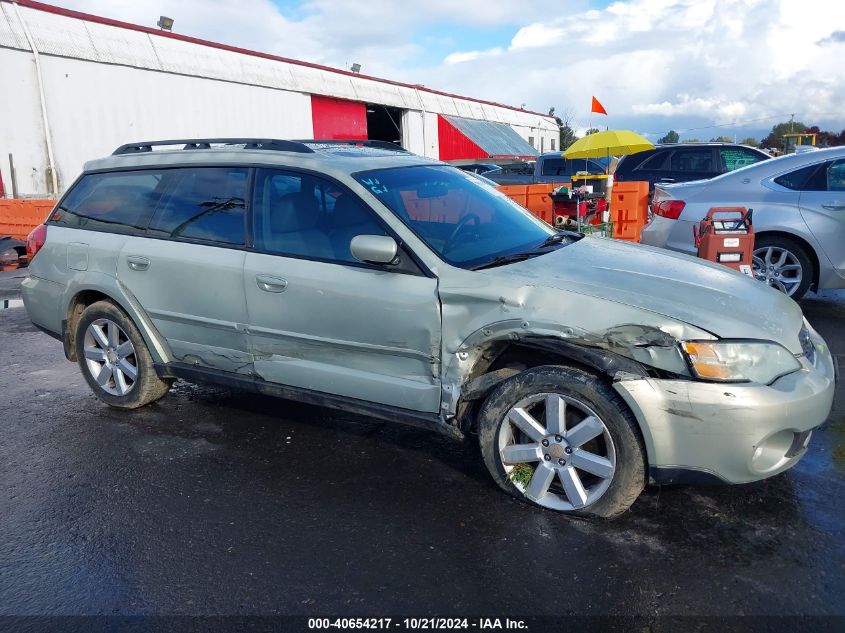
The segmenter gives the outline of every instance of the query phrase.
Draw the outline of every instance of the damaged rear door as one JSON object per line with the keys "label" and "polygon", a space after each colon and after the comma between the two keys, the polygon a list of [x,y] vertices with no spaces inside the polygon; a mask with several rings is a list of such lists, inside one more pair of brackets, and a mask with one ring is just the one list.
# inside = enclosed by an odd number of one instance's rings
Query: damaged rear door
{"label": "damaged rear door", "polygon": [[252,198],[254,251],[247,254],[243,273],[249,323],[249,336],[256,374],[271,382],[418,411],[438,412],[440,401],[439,356],[441,323],[436,278],[360,263],[351,256],[348,245],[355,235],[387,234],[383,223],[354,193],[331,181],[305,173],[273,169],[258,169]]}
{"label": "damaged rear door", "polygon": [[161,175],[163,192],[143,234],[130,237],[122,248],[117,267],[117,276],[122,285],[138,300],[168,344],[176,361],[232,372],[251,373],[251,360],[245,333],[246,313],[243,297],[243,266],[245,242],[245,199],[248,169],[240,167],[197,167],[160,170]]}

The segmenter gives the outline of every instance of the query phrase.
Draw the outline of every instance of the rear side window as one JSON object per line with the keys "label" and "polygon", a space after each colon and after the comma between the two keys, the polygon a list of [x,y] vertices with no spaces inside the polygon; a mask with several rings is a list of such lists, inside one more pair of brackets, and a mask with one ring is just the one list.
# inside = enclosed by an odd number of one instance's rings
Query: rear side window
{"label": "rear side window", "polygon": [[713,171],[713,155],[711,149],[707,148],[698,149],[676,150],[671,156],[669,168],[671,171],[694,172],[709,172]]}
{"label": "rear side window", "polygon": [[153,170],[127,171],[84,175],[71,189],[51,216],[50,223],[70,227],[138,234],[142,233],[160,198],[165,185],[164,172]]}
{"label": "rear side window", "polygon": [[193,239],[230,245],[243,245],[245,241],[245,202],[248,170],[244,168],[209,167],[178,169],[175,181],[164,196],[149,224],[148,235],[155,237],[166,237],[178,239]]}
{"label": "rear side window", "polygon": [[774,179],[774,182],[782,186],[795,191],[808,190],[814,190],[807,188],[813,176],[819,169],[819,165],[812,165],[784,174]]}
{"label": "rear side window", "polygon": [[775,178],[774,182],[789,189],[800,191],[845,191],[845,160],[837,160],[808,166]]}

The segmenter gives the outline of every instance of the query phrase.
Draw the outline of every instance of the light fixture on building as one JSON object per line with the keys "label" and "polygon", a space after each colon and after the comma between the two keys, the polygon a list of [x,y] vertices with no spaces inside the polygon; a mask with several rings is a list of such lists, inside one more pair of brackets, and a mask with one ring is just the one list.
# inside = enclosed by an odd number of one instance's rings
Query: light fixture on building
{"label": "light fixture on building", "polygon": [[168,31],[172,31],[173,24],[175,19],[164,16],[160,16],[159,21],[158,19],[157,25],[161,30]]}
{"label": "light fixture on building", "polygon": [[361,64],[359,63],[353,63],[350,68],[351,72],[356,73],[360,73],[361,68]]}

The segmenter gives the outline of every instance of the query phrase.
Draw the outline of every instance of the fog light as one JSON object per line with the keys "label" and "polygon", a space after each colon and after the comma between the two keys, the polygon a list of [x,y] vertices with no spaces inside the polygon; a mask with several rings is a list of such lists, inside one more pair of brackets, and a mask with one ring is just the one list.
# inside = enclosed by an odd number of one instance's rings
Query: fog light
{"label": "fog light", "polygon": [[765,473],[775,470],[788,461],[787,453],[790,449],[796,434],[790,430],[783,430],[772,435],[761,442],[754,451],[752,456],[751,463],[754,470],[761,473]]}

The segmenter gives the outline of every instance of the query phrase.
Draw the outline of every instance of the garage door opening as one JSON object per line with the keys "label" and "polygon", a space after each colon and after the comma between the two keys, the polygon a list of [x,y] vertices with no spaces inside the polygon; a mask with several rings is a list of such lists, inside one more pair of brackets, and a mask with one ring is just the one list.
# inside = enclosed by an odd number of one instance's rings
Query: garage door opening
{"label": "garage door opening", "polygon": [[402,132],[401,133],[402,110],[398,108],[378,104],[366,103],[367,136],[369,140],[378,140],[391,142],[401,146]]}

